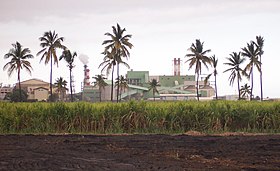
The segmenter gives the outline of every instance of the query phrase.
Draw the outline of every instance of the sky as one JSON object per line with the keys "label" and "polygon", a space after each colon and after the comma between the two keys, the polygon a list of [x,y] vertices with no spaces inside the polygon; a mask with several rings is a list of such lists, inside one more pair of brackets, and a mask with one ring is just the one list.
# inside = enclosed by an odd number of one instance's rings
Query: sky
{"label": "sky", "polygon": [[[103,34],[112,31],[112,27],[119,23],[121,27],[126,29],[125,34],[132,34],[130,41],[134,46],[130,51],[130,57],[127,62],[134,71],[149,71],[149,75],[173,75],[172,59],[177,58],[182,59],[181,75],[194,75],[194,70],[189,68],[185,55],[189,53],[188,48],[199,38],[204,44],[204,49],[211,49],[209,56],[215,55],[218,60],[217,90],[219,95],[237,94],[237,85],[230,86],[228,81],[229,73],[222,73],[227,67],[224,63],[232,52],[238,52],[257,36],[262,35],[264,39],[264,53],[262,57],[263,69],[263,87],[264,97],[276,98],[280,96],[279,86],[280,82],[278,78],[280,58],[278,58],[280,23],[280,0],[199,0],[195,1],[187,0],[108,0],[104,1],[94,0],[23,0],[0,0],[0,83],[6,84],[15,84],[17,80],[17,73],[8,78],[7,71],[3,71],[3,67],[9,60],[3,57],[12,48],[12,44],[17,41],[30,50],[34,57],[30,61],[33,67],[32,76],[27,71],[22,71],[21,80],[36,78],[49,82],[50,65],[45,65],[43,61],[40,63],[41,56],[35,56],[41,50],[39,38],[47,31],[55,30],[59,37],[65,37],[63,44],[72,51],[76,51],[78,56],[82,54],[89,57],[89,67],[91,77],[101,73],[99,66],[104,57],[101,53],[104,49],[102,42],[109,38]],[[83,64],[77,57],[74,70],[75,91],[80,92],[83,79]],[[59,76],[69,81],[69,72],[66,62],[60,60],[58,66],[53,67],[53,83]],[[254,73],[254,88],[253,95],[260,96],[259,72]],[[202,73],[207,74],[212,71],[202,67]],[[122,66],[120,74],[125,74],[128,69]],[[247,79],[243,79],[241,85],[251,82]],[[61,50],[56,52],[60,56]]]}

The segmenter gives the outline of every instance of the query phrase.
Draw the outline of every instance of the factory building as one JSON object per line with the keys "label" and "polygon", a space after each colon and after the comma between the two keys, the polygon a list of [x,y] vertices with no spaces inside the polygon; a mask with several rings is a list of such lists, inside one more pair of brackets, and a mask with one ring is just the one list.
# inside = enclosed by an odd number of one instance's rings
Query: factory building
{"label": "factory building", "polygon": [[[173,75],[162,75],[150,76],[148,71],[132,71],[134,70],[127,71],[126,77],[127,83],[127,87],[120,91],[120,100],[129,100],[133,99],[138,100],[140,99],[149,100],[153,99],[153,95],[152,91],[149,91],[149,80],[156,79],[161,86],[157,87],[159,93],[155,95],[157,100],[189,100],[196,99],[196,83],[194,75],[181,75],[180,67],[181,63],[180,57],[179,59],[174,58],[173,63]],[[100,94],[102,101],[110,101],[111,97],[111,86],[113,86],[113,99],[116,100],[116,92],[117,87],[111,83],[111,80],[105,80],[107,84],[104,89],[101,90],[101,94],[99,88],[88,84],[89,82],[89,70],[86,65],[84,70],[85,74],[83,91],[83,100],[96,102],[100,100]],[[199,82],[199,93],[201,100],[206,99],[212,99],[215,93],[214,89],[209,83],[205,84],[203,78]]]}

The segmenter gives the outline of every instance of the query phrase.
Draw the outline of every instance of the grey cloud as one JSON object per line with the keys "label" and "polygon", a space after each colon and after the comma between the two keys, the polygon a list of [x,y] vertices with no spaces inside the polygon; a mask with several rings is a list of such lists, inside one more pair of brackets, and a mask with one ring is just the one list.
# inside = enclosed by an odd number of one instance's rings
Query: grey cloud
{"label": "grey cloud", "polygon": [[[112,15],[117,17],[123,13],[131,13],[138,12],[151,14],[157,16],[157,15],[176,16],[176,13],[190,14],[191,13],[197,16],[212,14],[223,13],[233,14],[236,13],[245,13],[266,11],[271,12],[277,11],[280,7],[280,1],[276,0],[265,0],[267,1],[259,0],[237,0],[233,1],[229,0],[199,0],[195,1],[187,0],[108,0],[104,1],[96,0],[47,0],[49,1],[41,0],[2,0],[0,7],[0,22],[20,21],[23,22],[33,22],[45,17],[50,16],[65,18],[81,17],[84,15]],[[131,16],[127,16],[128,19]]]}

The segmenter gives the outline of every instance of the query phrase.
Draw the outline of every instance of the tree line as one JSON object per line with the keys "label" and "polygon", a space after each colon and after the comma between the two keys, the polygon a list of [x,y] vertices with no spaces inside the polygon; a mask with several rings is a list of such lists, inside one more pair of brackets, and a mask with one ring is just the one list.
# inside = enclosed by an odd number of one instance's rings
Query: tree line
{"label": "tree line", "polygon": [[[121,99],[120,94],[128,86],[127,81],[124,77],[119,75],[120,68],[120,64],[128,68],[129,68],[129,64],[124,60],[128,60],[130,56],[130,49],[134,46],[130,41],[132,35],[130,34],[125,35],[126,29],[117,24],[117,26],[112,26],[112,33],[106,31],[105,36],[110,38],[103,41],[104,49],[102,53],[103,59],[99,66],[101,69],[101,74],[94,77],[95,81],[94,84],[99,87],[101,102],[101,92],[107,84],[104,80],[105,78],[102,73],[105,71],[107,76],[111,73],[111,101],[113,101],[113,88],[114,82],[117,89],[117,103]],[[226,58],[229,62],[223,63],[229,67],[223,72],[230,72],[229,81],[230,85],[237,81],[239,100],[244,95],[249,94],[251,100],[253,95],[253,87],[254,83],[253,78],[253,70],[255,66],[260,73],[261,100],[263,100],[262,79],[262,65],[261,58],[264,52],[263,50],[264,38],[261,36],[256,36],[256,41],[252,41],[243,48],[242,47],[240,52],[233,52]],[[49,31],[44,33],[43,36],[39,37],[40,45],[43,48],[35,55],[41,57],[40,62],[44,61],[45,65],[50,64],[50,95],[49,100],[53,102],[54,98],[53,96],[52,71],[53,65],[58,64],[58,61],[65,60],[69,69],[70,79],[70,87],[71,101],[74,102],[72,86],[72,71],[75,66],[74,61],[78,53],[70,51],[64,44],[63,46],[64,37],[59,37],[55,31]],[[188,50],[190,53],[186,54],[187,59],[185,63],[189,63],[189,69],[194,67],[196,78],[196,87],[197,99],[199,102],[199,78],[201,74],[202,66],[205,66],[206,68],[213,67],[213,71],[204,79],[205,83],[207,83],[212,75],[215,77],[215,95],[218,100],[217,82],[216,81],[218,60],[215,55],[209,57],[208,55],[211,51],[210,49],[204,50],[204,43],[197,39]],[[13,72],[17,72],[17,79],[19,87],[19,93],[20,101],[22,101],[21,79],[21,72],[23,68],[29,73],[31,73],[32,67],[29,59],[34,58],[29,48],[25,48],[17,41],[3,58],[11,60],[4,65],[3,70],[7,70],[9,76],[11,76]],[[55,85],[58,91],[66,88],[67,82],[61,77],[56,80]],[[156,79],[149,81],[149,90],[153,90],[153,95],[158,92],[156,87],[160,86]],[[251,86],[245,85],[240,88],[240,82],[244,76],[251,81]],[[249,60],[245,68],[240,67],[247,59]],[[62,53],[58,58],[57,49],[62,49]],[[117,76],[115,83],[114,81],[114,74],[116,68]]]}
{"label": "tree line", "polygon": [[[260,81],[261,95],[260,100],[263,100],[262,75],[262,65],[261,58],[264,52],[263,50],[264,42],[264,38],[261,36],[256,36],[256,41],[252,41],[242,48],[240,52],[232,52],[227,58],[226,56],[227,62],[224,64],[230,67],[223,72],[230,72],[229,82],[231,86],[236,80],[238,91],[238,99],[244,98],[248,93],[251,101],[253,97],[253,89],[254,83],[253,78],[253,70],[255,66],[260,73]],[[204,43],[197,39],[195,44],[194,42],[188,50],[192,53],[189,53],[185,56],[188,58],[186,62],[189,62],[189,69],[195,67],[196,80],[196,84],[197,100],[199,100],[199,86],[198,81],[201,74],[202,65],[208,69],[209,65],[213,68],[213,72],[206,77],[204,81],[207,83],[212,74],[215,78],[215,93],[216,99],[218,99],[217,90],[217,84],[216,80],[217,72],[218,59],[214,55],[210,57],[206,54],[212,51],[210,49],[204,50],[203,47]],[[246,84],[240,88],[240,83],[243,77],[248,78],[251,82],[251,87]],[[247,65],[244,68],[241,67],[242,63]],[[246,59],[248,59],[248,63],[246,64]]]}

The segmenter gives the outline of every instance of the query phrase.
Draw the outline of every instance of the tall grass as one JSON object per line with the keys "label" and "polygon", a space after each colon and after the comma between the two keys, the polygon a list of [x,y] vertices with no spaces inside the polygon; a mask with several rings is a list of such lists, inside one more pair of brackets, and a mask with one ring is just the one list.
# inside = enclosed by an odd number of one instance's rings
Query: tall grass
{"label": "tall grass", "polygon": [[162,102],[130,101],[131,102],[113,103],[89,103],[85,102],[69,103],[12,103],[0,102],[0,133],[95,133],[180,133],[192,130],[207,132],[240,131],[255,132],[280,132],[280,102],[259,102],[237,101],[221,101],[199,102],[194,101],[176,102]]}

